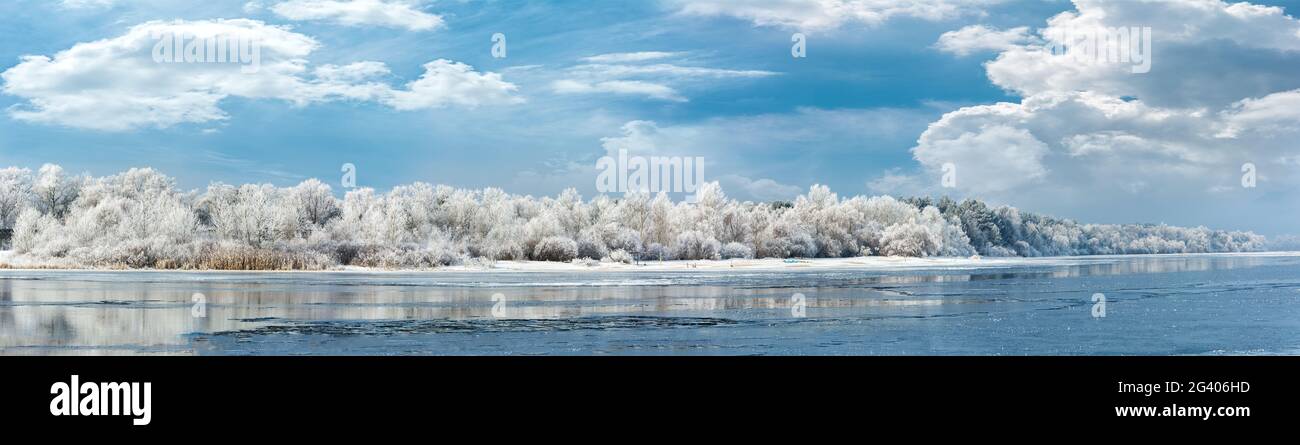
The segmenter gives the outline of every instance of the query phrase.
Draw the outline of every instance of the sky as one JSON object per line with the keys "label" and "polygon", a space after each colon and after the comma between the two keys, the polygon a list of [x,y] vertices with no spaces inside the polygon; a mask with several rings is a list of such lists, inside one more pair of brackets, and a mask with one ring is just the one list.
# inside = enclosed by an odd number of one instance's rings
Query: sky
{"label": "sky", "polygon": [[[203,189],[212,182],[292,185],[314,176],[341,191],[342,165],[355,165],[358,185],[382,190],[417,181],[551,197],[572,186],[588,198],[599,193],[597,159],[618,154],[704,159],[704,181],[719,181],[729,197],[754,201],[788,200],[821,183],[843,196],[868,195],[971,197],[1083,222],[1168,224],[1251,230],[1267,235],[1300,234],[1300,23],[1292,16],[1298,1],[1229,3],[1217,1],[781,0],[500,1],[340,0],[183,1],[177,0],[10,0],[0,7],[0,166],[59,165],[100,177],[135,167],[153,167],[173,176],[184,189]],[[1052,43],[1072,31],[1131,27],[1152,37],[1149,70],[1137,74],[1134,63],[1088,63],[1051,54]],[[260,45],[257,69],[233,63],[158,63],[154,50],[163,35],[244,36]],[[804,57],[793,57],[795,40],[803,41]]]}

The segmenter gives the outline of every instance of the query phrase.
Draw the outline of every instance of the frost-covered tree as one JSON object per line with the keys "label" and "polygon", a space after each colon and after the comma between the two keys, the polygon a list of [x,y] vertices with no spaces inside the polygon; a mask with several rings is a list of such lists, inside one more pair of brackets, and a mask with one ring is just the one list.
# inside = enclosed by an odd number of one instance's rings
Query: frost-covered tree
{"label": "frost-covered tree", "polygon": [[614,261],[865,256],[1022,256],[1251,251],[1265,248],[1265,239],[1252,233],[1144,224],[1112,225],[1078,223],[970,199],[959,202],[944,198],[841,197],[819,184],[792,202],[766,203],[739,202],[726,197],[718,183],[703,183],[692,202],[674,202],[664,193],[598,197],[586,202],[571,188],[552,198],[511,195],[500,189],[469,190],[419,183],[396,187],[385,194],[369,188],[350,191],[339,201],[328,185],[310,179],[295,186],[211,184],[205,192],[180,193],[171,178],[151,169],[135,169],[105,178],[68,177],[59,166],[45,165],[34,176],[28,169],[0,169],[0,228],[13,228],[13,247],[19,254],[90,266],[125,267],[249,269],[319,268],[342,265],[394,268],[428,268],[460,263],[466,259],[564,261],[584,258]]}
{"label": "frost-covered tree", "polygon": [[45,215],[33,208],[26,208],[17,219],[13,237],[13,246],[15,251],[20,254],[35,254],[42,257],[54,257],[61,256],[71,245],[65,241],[56,237],[60,226],[58,222],[52,215]]}
{"label": "frost-covered tree", "polygon": [[18,217],[21,212],[32,199],[33,178],[30,170],[22,168],[11,167],[0,169],[0,229],[13,229]]}
{"label": "frost-covered tree", "polygon": [[238,188],[222,184],[211,185],[205,200],[208,204],[213,228],[223,238],[239,241],[253,247],[259,247],[296,232],[297,221],[295,212],[282,197],[282,193],[271,185],[244,185]]}
{"label": "frost-covered tree", "polygon": [[289,194],[298,220],[310,231],[325,226],[328,221],[339,216],[339,208],[337,199],[333,196],[331,187],[313,178],[305,181],[290,190]]}
{"label": "frost-covered tree", "polygon": [[58,237],[72,244],[71,248],[52,256],[66,256],[81,264],[100,266],[125,265],[131,267],[179,267],[195,257],[199,235],[199,222],[192,203],[175,190],[174,180],[152,169],[132,169],[121,174],[102,178],[84,178],[78,197],[67,213]]}
{"label": "frost-covered tree", "polygon": [[34,205],[42,214],[51,215],[60,220],[64,218],[73,202],[77,199],[81,188],[81,182],[79,178],[69,177],[61,166],[50,164],[44,164],[39,170],[32,189]]}

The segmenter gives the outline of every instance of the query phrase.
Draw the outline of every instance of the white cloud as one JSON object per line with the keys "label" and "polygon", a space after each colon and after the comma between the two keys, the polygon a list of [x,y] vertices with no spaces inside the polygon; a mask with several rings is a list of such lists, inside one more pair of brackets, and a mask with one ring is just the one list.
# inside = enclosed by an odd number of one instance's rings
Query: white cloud
{"label": "white cloud", "polygon": [[976,192],[998,192],[1041,181],[1049,173],[1042,161],[1049,148],[1027,130],[1004,125],[986,125],[974,132],[963,132],[955,137],[934,137],[937,132],[927,131],[913,152],[917,160],[927,167],[942,171],[943,166],[950,163],[957,167],[959,183]]}
{"label": "white cloud", "polygon": [[[747,125],[741,121],[728,120],[699,125],[671,126],[661,126],[654,121],[634,120],[621,125],[619,136],[603,137],[601,141],[604,156],[617,158],[624,149],[629,156],[672,156],[704,159],[706,167],[703,182],[719,181],[729,194],[740,199],[761,201],[788,200],[800,194],[802,187],[781,183],[771,178],[755,178],[745,173],[753,173],[754,165],[746,165],[742,160],[731,155],[735,147],[729,146],[707,146],[708,142],[725,138],[724,134],[734,133],[737,126]],[[592,171],[591,165],[569,165],[569,169],[584,173]],[[792,116],[783,116],[775,119],[788,119]]]}
{"label": "white cloud", "polygon": [[592,63],[619,63],[638,62],[675,57],[683,54],[679,52],[649,51],[642,52],[614,53],[597,55],[584,58],[581,60]]}
{"label": "white cloud", "polygon": [[551,82],[552,90],[558,94],[613,94],[645,97],[649,99],[679,102],[689,101],[680,91],[681,85],[690,83],[731,79],[750,79],[776,76],[780,73],[762,70],[739,70],[680,65],[669,63],[636,64],[642,62],[678,57],[685,53],[676,52],[649,51],[645,52],[605,54],[583,58],[587,63],[569,67],[564,72],[564,78]]}
{"label": "white cloud", "polygon": [[608,93],[626,95],[642,96],[653,99],[678,102],[685,102],[689,100],[682,96],[674,89],[669,86],[642,81],[606,81],[591,83],[567,79],[563,79],[552,82],[552,89],[558,94],[579,94]]}
{"label": "white cloud", "polygon": [[[4,93],[26,99],[28,103],[9,109],[12,116],[22,120],[104,130],[119,130],[147,126],[163,127],[185,122],[201,122],[224,119],[226,115],[216,105],[227,96],[277,97],[299,102],[308,100],[299,76],[305,68],[303,58],[319,46],[315,40],[282,28],[248,20],[149,22],[135,26],[119,37],[77,44],[52,56],[24,56],[19,64],[1,73]],[[204,38],[219,36],[244,36],[261,43],[261,63],[257,73],[243,74],[238,63],[155,63],[151,52],[159,38],[179,33]]]}
{"label": "white cloud", "polygon": [[319,79],[326,81],[340,83],[348,83],[359,82],[378,77],[390,74],[390,70],[382,62],[366,61],[343,66],[333,65],[323,65],[318,67],[313,70],[314,75]]}
{"label": "white cloud", "polygon": [[[625,123],[620,127],[621,135],[601,138],[601,144],[606,156],[617,156],[620,150],[625,150],[634,155],[666,154],[661,152],[661,147],[668,147],[672,145],[670,133],[661,132],[657,123],[653,121],[635,120]],[[687,156],[699,156],[699,153],[672,153],[672,155]],[[661,139],[666,137],[670,139]]]}
{"label": "white cloud", "polygon": [[866,175],[882,163],[903,162],[906,155],[896,151],[908,146],[941,112],[929,109],[830,109],[800,108],[791,112],[717,117],[696,121],[670,123],[649,121],[600,109],[574,115],[561,126],[570,137],[563,147],[590,145],[589,151],[553,150],[540,162],[531,162],[532,168],[522,167],[510,186],[517,190],[558,190],[575,186],[586,195],[594,193],[598,171],[594,166],[600,156],[618,156],[618,149],[627,149],[630,156],[661,156],[704,157],[706,166],[704,180],[721,182],[728,195],[741,200],[768,201],[775,199],[788,199],[815,182],[829,185],[844,193],[858,194]]}
{"label": "white cloud", "polygon": [[[1211,114],[1200,110],[1156,108],[1138,101],[1127,101],[1090,92],[1052,92],[1029,97],[1021,102],[968,107],[949,113],[924,131],[912,153],[937,181],[945,162],[957,165],[957,189],[982,194],[1004,192],[1009,196],[1031,191],[1072,189],[1097,191],[1139,191],[1147,184],[1162,184],[1174,194],[1234,183],[1241,163],[1254,159],[1260,163],[1296,149],[1288,142],[1271,138],[1254,128],[1239,135],[1251,143],[1222,137],[1225,128],[1245,114],[1238,112]],[[1293,132],[1300,122],[1292,118]]]}
{"label": "white cloud", "polygon": [[[914,188],[918,184],[930,192],[973,195],[1065,216],[1121,222],[1142,221],[1159,222],[1170,216],[1185,224],[1250,224],[1254,227],[1277,227],[1283,223],[1260,220],[1281,210],[1261,203],[1278,201],[1277,195],[1295,197],[1300,171],[1285,163],[1300,153],[1300,83],[1300,21],[1285,15],[1280,8],[1207,0],[1171,2],[1075,0],[1076,10],[1054,16],[1037,35],[997,34],[996,38],[968,27],[945,35],[936,46],[958,52],[1007,45],[985,68],[991,82],[1023,97],[1019,102],[963,107],[930,124],[912,150],[924,173],[914,176],[893,172],[871,183],[881,187]],[[1149,73],[1134,73],[1131,64],[1084,62],[1050,53],[1048,45],[1068,31],[1119,27],[1151,27],[1153,57]],[[1246,163],[1257,164],[1259,191],[1241,187],[1241,166]],[[942,166],[949,161],[956,165],[957,189],[941,189]],[[968,36],[964,46],[957,37]]]}
{"label": "white cloud", "polygon": [[739,70],[684,66],[669,64],[634,65],[614,64],[588,64],[572,67],[569,72],[580,75],[602,77],[608,78],[613,77],[652,76],[659,78],[670,77],[682,79],[691,78],[712,78],[716,79],[735,78],[758,78],[774,76],[780,73],[762,70]]}
{"label": "white cloud", "polygon": [[733,174],[721,177],[719,181],[725,190],[733,195],[747,197],[747,199],[763,202],[780,201],[791,201],[804,190],[800,187],[781,183],[769,178],[752,179],[748,177]]}
{"label": "white cloud", "polygon": [[[1065,12],[1050,19],[1036,41],[1009,48],[987,64],[988,76],[994,84],[1022,95],[1056,91],[1090,91],[1116,96],[1132,96],[1159,106],[1199,106],[1222,107],[1248,97],[1258,97],[1282,90],[1300,88],[1300,78],[1294,75],[1300,65],[1295,53],[1300,50],[1300,22],[1286,15],[1281,8],[1255,6],[1243,3],[1229,4],[1216,0],[1180,1],[1130,1],[1076,0],[1077,11]],[[1150,27],[1152,57],[1149,73],[1134,75],[1132,63],[1081,63],[1073,57],[1052,54],[1048,46],[1073,33],[1117,27]]]}
{"label": "white cloud", "polygon": [[469,65],[444,59],[439,59],[424,65],[425,72],[418,80],[408,83],[405,90],[394,91],[384,102],[399,110],[441,108],[452,105],[474,108],[483,105],[520,103],[524,100],[513,95],[517,90],[516,86],[503,80],[498,73],[478,73]]}
{"label": "white cloud", "polygon": [[[841,160],[838,166],[819,165],[818,160],[871,157],[862,155],[864,151],[888,157],[892,147],[901,146],[914,138],[935,114],[929,111],[905,109],[824,109],[802,108],[793,112],[716,118],[689,124],[659,124],[647,121],[631,121],[622,126],[620,136],[603,138],[604,155],[617,155],[617,149],[626,149],[632,154],[663,156],[697,156],[706,158],[706,181],[721,181],[728,193],[740,199],[765,201],[788,198],[805,189],[812,182],[837,182],[824,169],[843,170],[844,164]],[[848,184],[862,184],[853,178]],[[869,170],[870,165],[861,165],[863,171]]]}
{"label": "white cloud", "polygon": [[900,196],[918,196],[935,194],[935,187],[926,187],[918,176],[901,172],[900,169],[895,168],[887,171],[880,176],[867,181],[866,185],[868,190],[874,194]]}
{"label": "white cloud", "polygon": [[1226,126],[1219,136],[1224,137],[1235,137],[1244,131],[1253,130],[1259,132],[1281,132],[1294,131],[1300,124],[1300,90],[1294,90],[1276,93],[1260,98],[1248,98],[1237,103],[1222,113]]}
{"label": "white cloud", "polygon": [[271,11],[285,19],[304,21],[327,21],[347,26],[377,26],[408,29],[414,31],[429,31],[443,26],[444,22],[441,16],[420,11],[416,2],[393,0],[289,0],[272,6]]}
{"label": "white cloud", "polygon": [[[516,88],[493,73],[478,74],[465,65],[440,60],[426,65],[426,74],[400,91],[375,79],[388,75],[388,69],[380,62],[360,62],[342,66],[326,65],[310,69],[305,58],[320,46],[315,40],[282,27],[245,19],[205,21],[155,21],[136,25],[119,37],[77,44],[52,56],[25,56],[19,64],[1,73],[3,92],[26,101],[7,110],[18,120],[108,131],[122,131],[145,127],[167,127],[183,123],[199,123],[227,119],[219,103],[229,97],[284,100],[299,106],[334,100],[377,101],[403,110],[451,105],[475,106],[490,103],[511,103],[517,100],[506,96]],[[260,60],[254,73],[244,69],[245,65],[232,63],[156,63],[153,52],[161,37],[185,35],[194,40],[239,36],[258,43]]]}
{"label": "white cloud", "polygon": [[96,8],[104,8],[112,6],[116,3],[116,0],[61,0],[60,5],[65,8],[73,9]]}
{"label": "white cloud", "polygon": [[971,25],[955,31],[944,32],[934,46],[939,50],[963,56],[979,51],[997,50],[998,51],[1010,49],[1026,42],[1030,39],[1028,27],[1020,27],[1004,30],[1000,30],[981,25]]}
{"label": "white cloud", "polygon": [[981,15],[983,7],[1000,0],[757,0],[745,1],[723,0],[666,0],[682,14],[704,16],[728,16],[750,21],[759,26],[771,26],[808,31],[831,29],[851,22],[874,26],[896,17],[907,17],[928,20],[944,20],[963,15]]}

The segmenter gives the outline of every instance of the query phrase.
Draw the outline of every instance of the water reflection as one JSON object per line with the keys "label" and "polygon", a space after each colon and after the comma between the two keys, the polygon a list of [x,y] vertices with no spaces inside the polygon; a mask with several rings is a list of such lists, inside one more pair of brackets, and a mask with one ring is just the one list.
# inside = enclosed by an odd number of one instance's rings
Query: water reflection
{"label": "water reflection", "polygon": [[[307,332],[330,339],[352,335],[385,336],[473,332],[504,333],[613,329],[640,331],[617,348],[651,348],[666,327],[694,329],[731,329],[751,335],[780,337],[799,352],[805,336],[853,352],[874,353],[881,342],[908,342],[922,353],[968,343],[952,325],[912,320],[895,331],[879,330],[904,320],[956,319],[958,324],[986,324],[997,334],[1011,323],[1038,323],[1052,311],[1067,311],[1086,306],[1090,293],[1102,290],[1118,305],[1159,297],[1229,293],[1249,288],[1274,299],[1289,291],[1294,304],[1297,257],[1261,255],[1182,255],[1023,260],[993,267],[935,268],[867,272],[850,270],[758,272],[528,273],[253,273],[0,271],[0,354],[186,354],[211,351],[209,340],[240,332],[239,339]],[[805,294],[806,318],[796,317],[791,310],[793,294]],[[193,294],[206,296],[206,317],[191,316]],[[505,304],[494,318],[492,294],[505,295]],[[733,340],[725,335],[707,340],[723,347]],[[1231,322],[1231,312],[1219,321]]]}

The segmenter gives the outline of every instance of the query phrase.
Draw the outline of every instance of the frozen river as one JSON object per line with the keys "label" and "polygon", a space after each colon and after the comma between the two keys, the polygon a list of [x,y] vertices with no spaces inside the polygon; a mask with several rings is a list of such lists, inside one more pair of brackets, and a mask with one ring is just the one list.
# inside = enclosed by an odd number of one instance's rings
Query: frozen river
{"label": "frozen river", "polygon": [[[82,354],[271,354],[640,355],[887,355],[1300,354],[1300,254],[1229,254],[1023,259],[988,267],[975,260],[970,265],[889,269],[814,269],[797,271],[641,271],[557,272],[279,273],[0,271],[0,355]],[[1097,292],[1105,296],[1104,318],[1092,298]]]}

